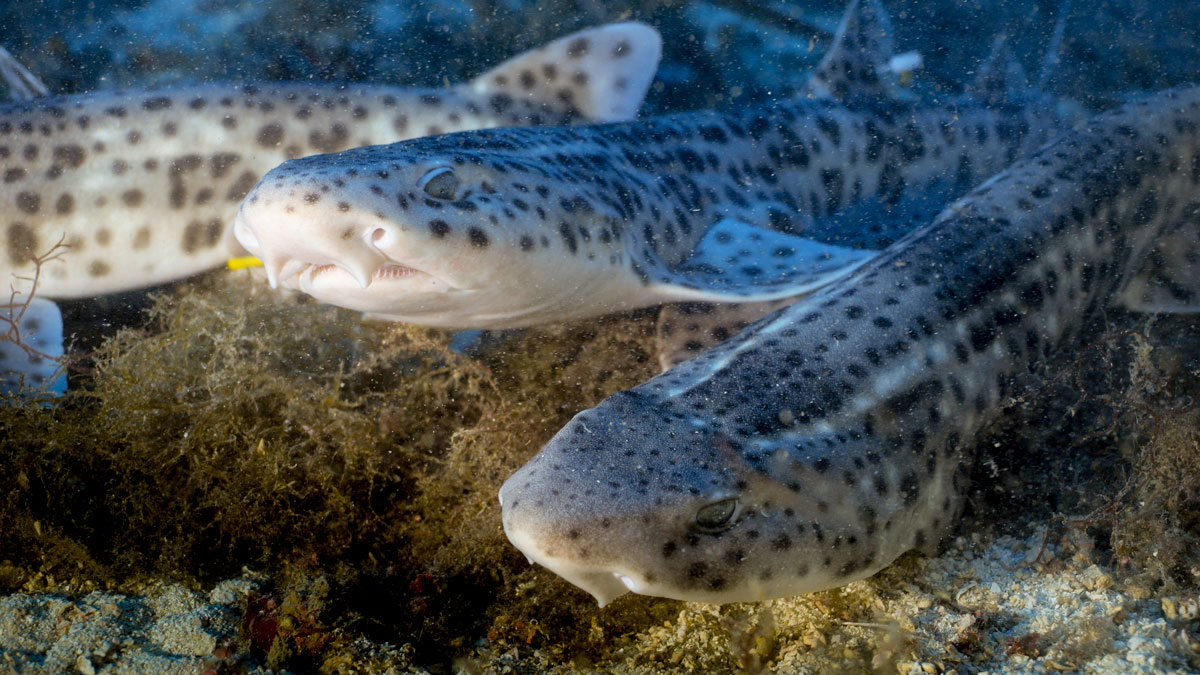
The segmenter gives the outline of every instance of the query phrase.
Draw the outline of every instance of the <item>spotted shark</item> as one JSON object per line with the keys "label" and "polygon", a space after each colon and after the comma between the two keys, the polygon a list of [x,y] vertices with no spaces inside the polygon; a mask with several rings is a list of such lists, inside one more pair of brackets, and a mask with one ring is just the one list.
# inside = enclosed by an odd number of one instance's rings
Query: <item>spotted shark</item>
{"label": "spotted shark", "polygon": [[[82,298],[165,283],[221,266],[227,259],[245,254],[228,228],[240,202],[264,173],[286,159],[432,134],[487,127],[622,120],[634,117],[650,84],[661,54],[661,41],[654,28],[629,21],[578,32],[511,59],[464,84],[438,89],[375,85],[287,83],[226,84],[34,98],[0,106],[0,286],[22,304],[39,273],[33,312],[48,315],[58,310],[45,299]],[[19,84],[31,82],[31,75],[10,61],[3,71]],[[0,357],[10,355],[8,369],[24,350],[0,339]],[[15,90],[24,97],[37,95],[38,88],[24,85]],[[36,266],[51,250],[56,254]]]}
{"label": "spotted shark", "polygon": [[633,122],[536,129],[495,129],[453,134],[288,161],[267,174],[243,201],[233,228],[243,246],[263,260],[271,283],[299,289],[320,300],[389,319],[453,328],[513,328],[677,301],[764,301],[806,293],[852,271],[914,224],[932,217],[945,203],[1049,139],[1064,124],[1053,100],[1033,93],[994,100],[974,94],[946,103],[930,103],[894,97],[893,32],[879,0],[851,1],[832,47],[814,74],[808,95],[739,110],[680,113]]}
{"label": "spotted shark", "polygon": [[699,355],[578,415],[502,486],[503,526],[510,540],[530,558],[592,594],[602,605],[626,592],[708,602],[753,601],[835,587],[873,574],[910,549],[930,550],[954,523],[963,501],[966,466],[973,461],[973,440],[1009,398],[1031,391],[1061,370],[1064,355],[1086,341],[1093,321],[1114,307],[1153,312],[1200,312],[1200,87],[1163,92],[1097,116],[991,178],[854,272]]}

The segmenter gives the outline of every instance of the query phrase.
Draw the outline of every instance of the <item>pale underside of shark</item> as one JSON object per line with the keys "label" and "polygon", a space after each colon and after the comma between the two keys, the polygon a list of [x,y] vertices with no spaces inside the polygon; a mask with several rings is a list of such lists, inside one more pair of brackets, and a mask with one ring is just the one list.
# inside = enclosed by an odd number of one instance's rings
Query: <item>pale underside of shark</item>
{"label": "pale underside of shark", "polygon": [[288,161],[265,176],[242,204],[234,229],[242,245],[263,260],[272,283],[300,289],[320,300],[391,319],[452,328],[513,328],[677,301],[765,301],[802,295],[853,271],[883,246],[1018,157],[1044,143],[1064,122],[1047,98],[1007,91],[1005,55],[996,53],[974,95],[944,105],[905,101],[891,97],[892,30],[878,0],[852,1],[833,45],[815,74],[811,94],[830,91],[836,98],[801,97],[742,111],[685,113],[635,122],[567,128],[483,130]]}
{"label": "pale underside of shark", "polygon": [[953,524],[960,510],[975,437],[1007,401],[1031,391],[1061,371],[1072,350],[1094,339],[1095,320],[1114,307],[1151,312],[1200,312],[1200,87],[1161,93],[1096,117],[981,185],[850,275],[753,324],[726,342],[578,415],[500,490],[504,527],[511,541],[529,557],[591,593],[602,605],[626,592],[708,602],[753,601],[834,587],[871,575],[909,549],[930,550]]}
{"label": "pale underside of shark", "polygon": [[[228,227],[240,201],[262,175],[285,159],[431,134],[487,127],[631,119],[636,114],[661,56],[661,40],[654,29],[639,23],[618,23],[576,33],[511,59],[466,83],[439,89],[374,85],[277,83],[200,85],[192,87],[45,97],[0,106],[0,289],[18,305],[27,300],[35,271],[39,274],[35,298],[24,314],[45,316],[49,326],[57,310],[47,299],[88,297],[173,281],[222,265],[228,258],[245,254]],[[10,62],[0,64],[23,98],[39,93],[27,72]],[[24,353],[9,333],[8,347],[0,339],[0,371],[12,371]]]}

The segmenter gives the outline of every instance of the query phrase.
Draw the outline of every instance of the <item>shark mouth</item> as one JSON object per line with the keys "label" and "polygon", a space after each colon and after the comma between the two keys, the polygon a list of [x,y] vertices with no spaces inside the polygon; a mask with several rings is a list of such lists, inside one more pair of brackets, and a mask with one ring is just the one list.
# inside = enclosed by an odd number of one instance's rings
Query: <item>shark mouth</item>
{"label": "shark mouth", "polygon": [[376,292],[374,287],[381,285],[392,291],[402,288],[426,291],[447,291],[452,289],[452,285],[434,275],[400,263],[389,262],[374,270],[366,269],[355,272],[340,265],[309,263],[294,269],[291,278],[281,279],[281,283],[318,297],[324,292],[356,294]]}
{"label": "shark mouth", "polygon": [[[368,285],[377,281],[383,281],[407,279],[426,273],[411,267],[395,263],[382,266],[371,275]],[[311,264],[299,274],[300,279],[306,278],[310,284],[323,275],[331,274],[350,275],[346,271],[337,265],[329,264],[321,265]]]}

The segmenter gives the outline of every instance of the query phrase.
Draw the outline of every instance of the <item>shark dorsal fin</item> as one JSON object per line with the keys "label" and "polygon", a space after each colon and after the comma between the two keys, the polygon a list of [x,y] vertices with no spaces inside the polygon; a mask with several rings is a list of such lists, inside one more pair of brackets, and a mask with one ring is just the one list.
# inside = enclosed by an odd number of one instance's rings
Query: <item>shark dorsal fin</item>
{"label": "shark dorsal fin", "polygon": [[966,88],[967,93],[988,105],[994,105],[1010,101],[1016,95],[1027,93],[1029,88],[1027,77],[1024,69],[1013,54],[1007,43],[1007,37],[1001,33],[995,39],[988,57],[981,63],[972,82]]}
{"label": "shark dorsal fin", "polygon": [[570,109],[586,120],[600,122],[627,120],[635,116],[654,76],[661,56],[661,37],[652,27],[636,22],[627,22],[607,25],[574,33],[543,46],[515,56],[473,79],[467,86],[480,95],[506,94],[515,100],[529,100],[554,109]]}
{"label": "shark dorsal fin", "polygon": [[0,79],[4,80],[8,86],[10,98],[20,101],[28,100],[49,95],[49,90],[35,75],[21,64],[12,54],[0,46]]}
{"label": "shark dorsal fin", "polygon": [[810,77],[808,84],[809,94],[816,97],[829,97],[846,104],[890,96],[897,87],[894,74],[889,67],[889,62],[895,52],[894,35],[889,17],[879,0],[852,0],[848,6],[829,50]]}

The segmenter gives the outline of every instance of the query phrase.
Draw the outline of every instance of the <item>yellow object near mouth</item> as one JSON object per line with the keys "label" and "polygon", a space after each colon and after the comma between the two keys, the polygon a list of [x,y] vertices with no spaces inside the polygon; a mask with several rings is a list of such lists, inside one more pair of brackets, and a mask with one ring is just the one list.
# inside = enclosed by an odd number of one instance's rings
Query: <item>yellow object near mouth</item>
{"label": "yellow object near mouth", "polygon": [[254,256],[242,256],[228,259],[226,263],[227,269],[234,270],[246,269],[252,267],[260,267],[264,265],[261,260]]}

